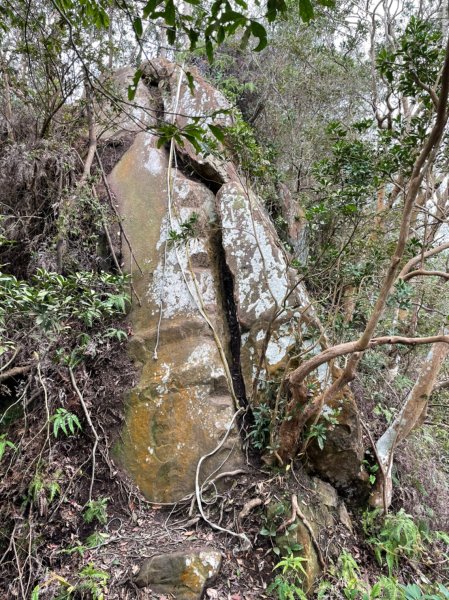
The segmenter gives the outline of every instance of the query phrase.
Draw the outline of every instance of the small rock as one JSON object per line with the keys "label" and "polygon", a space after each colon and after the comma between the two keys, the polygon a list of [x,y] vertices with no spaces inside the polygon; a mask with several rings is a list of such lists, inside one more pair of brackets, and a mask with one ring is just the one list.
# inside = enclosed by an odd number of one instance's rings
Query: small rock
{"label": "small rock", "polygon": [[341,503],[338,509],[338,516],[340,521],[346,528],[352,532],[353,532],[353,528],[351,519],[347,510],[346,506],[344,502],[341,502]]}
{"label": "small rock", "polygon": [[322,503],[327,507],[332,508],[337,508],[339,500],[337,491],[328,483],[323,481],[318,478],[314,477],[313,480],[315,491],[319,496]]}
{"label": "small rock", "polygon": [[167,595],[171,594],[178,600],[201,600],[206,587],[212,583],[218,574],[221,565],[222,557],[220,552],[209,548],[204,548],[155,556],[144,561],[134,583],[139,587],[150,587],[154,592]]}

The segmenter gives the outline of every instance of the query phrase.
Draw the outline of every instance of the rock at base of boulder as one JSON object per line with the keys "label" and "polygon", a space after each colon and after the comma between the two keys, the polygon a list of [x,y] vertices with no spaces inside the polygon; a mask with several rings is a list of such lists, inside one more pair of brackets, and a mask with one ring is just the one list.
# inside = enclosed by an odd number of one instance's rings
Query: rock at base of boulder
{"label": "rock at base of boulder", "polygon": [[220,552],[209,548],[195,549],[186,551],[154,556],[143,563],[138,574],[135,579],[135,584],[139,587],[150,587],[154,592],[167,595],[171,594],[178,600],[200,600],[207,586],[211,584],[218,574],[221,566],[222,556]]}

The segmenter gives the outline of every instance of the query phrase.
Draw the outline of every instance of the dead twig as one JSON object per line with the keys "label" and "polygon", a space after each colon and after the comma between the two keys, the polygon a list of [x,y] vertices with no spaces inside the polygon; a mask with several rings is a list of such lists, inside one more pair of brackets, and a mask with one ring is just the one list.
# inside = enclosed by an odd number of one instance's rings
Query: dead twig
{"label": "dead twig", "polygon": [[34,365],[24,365],[15,367],[12,368],[7,371],[0,373],[0,382],[1,382],[16,376],[22,375],[28,372],[32,369]]}
{"label": "dead twig", "polygon": [[238,515],[237,520],[239,524],[241,524],[242,520],[249,515],[250,512],[255,508],[263,504],[263,502],[264,502],[262,498],[256,497],[246,502]]}

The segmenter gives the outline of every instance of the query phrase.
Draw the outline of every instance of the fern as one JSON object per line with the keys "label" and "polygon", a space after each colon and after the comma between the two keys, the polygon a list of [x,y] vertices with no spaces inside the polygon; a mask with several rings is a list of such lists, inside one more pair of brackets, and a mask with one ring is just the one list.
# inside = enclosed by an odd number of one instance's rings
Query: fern
{"label": "fern", "polygon": [[372,599],[379,598],[383,600],[403,600],[405,596],[402,587],[398,583],[397,579],[390,577],[382,576],[373,586],[371,590],[370,596],[370,600]]}
{"label": "fern", "polygon": [[97,500],[92,500],[87,503],[85,511],[83,514],[84,521],[89,524],[95,520],[104,525],[107,521],[107,508],[108,498],[100,498]]}
{"label": "fern", "polygon": [[55,413],[50,419],[53,424],[53,435],[57,438],[59,430],[62,430],[67,437],[70,433],[74,435],[76,430],[81,430],[81,425],[77,416],[63,408],[58,408]]}

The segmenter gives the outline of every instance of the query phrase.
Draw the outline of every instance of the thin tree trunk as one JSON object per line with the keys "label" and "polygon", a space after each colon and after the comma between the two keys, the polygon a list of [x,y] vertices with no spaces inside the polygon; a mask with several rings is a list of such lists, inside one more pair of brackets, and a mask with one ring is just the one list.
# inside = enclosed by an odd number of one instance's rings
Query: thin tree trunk
{"label": "thin tree trunk", "polygon": [[[95,121],[93,95],[89,82],[86,76],[86,106],[88,122],[89,138],[89,146],[87,155],[84,164],[83,172],[77,184],[77,190],[85,184],[91,173],[91,169],[97,146],[97,140],[95,128]],[[63,273],[63,267],[64,259],[67,249],[67,219],[76,196],[72,194],[61,204],[59,220],[58,235],[56,244],[57,264],[57,269],[59,273]]]}
{"label": "thin tree trunk", "polygon": [[449,344],[440,342],[432,345],[413,388],[410,392],[400,412],[376,443],[377,456],[384,476],[377,479],[376,486],[370,498],[370,504],[375,507],[383,507],[385,511],[391,503],[392,495],[392,471],[394,451],[398,444],[408,436],[413,429],[421,425],[424,421],[427,413],[428,401],[445,359],[449,353]]}
{"label": "thin tree trunk", "polygon": [[16,140],[15,139],[14,130],[12,126],[12,115],[11,96],[9,76],[7,69],[7,66],[4,60],[2,55],[0,55],[0,58],[2,66],[2,74],[4,90],[4,112],[6,123],[8,140],[12,142]]}

